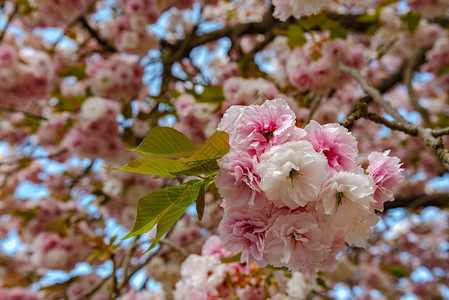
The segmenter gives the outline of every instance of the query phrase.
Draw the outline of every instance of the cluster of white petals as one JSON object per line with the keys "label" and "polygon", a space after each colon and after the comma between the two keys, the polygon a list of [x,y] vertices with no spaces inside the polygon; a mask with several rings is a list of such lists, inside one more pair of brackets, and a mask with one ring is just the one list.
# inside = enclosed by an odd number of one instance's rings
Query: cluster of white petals
{"label": "cluster of white petals", "polygon": [[216,182],[219,192],[225,200],[225,213],[218,230],[222,242],[227,251],[242,252],[241,261],[262,266],[269,264],[279,267],[287,266],[290,270],[311,274],[321,270],[331,270],[336,262],[336,255],[348,245],[365,247],[373,226],[379,221],[374,210],[382,210],[384,202],[393,199],[392,188],[402,180],[399,158],[388,156],[389,152],[382,153],[374,152],[368,157],[370,165],[366,171],[358,164],[357,141],[347,129],[337,124],[321,125],[312,120],[304,129],[298,127],[293,112],[283,99],[267,100],[263,105],[233,106],[228,109],[218,127],[229,134],[231,151],[218,162],[220,168]]}

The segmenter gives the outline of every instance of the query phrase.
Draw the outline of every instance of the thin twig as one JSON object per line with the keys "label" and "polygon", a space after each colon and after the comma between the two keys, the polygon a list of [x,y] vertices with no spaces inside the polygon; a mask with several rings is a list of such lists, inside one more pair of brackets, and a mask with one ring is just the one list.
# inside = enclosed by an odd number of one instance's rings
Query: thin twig
{"label": "thin twig", "polygon": [[364,91],[370,96],[371,96],[372,100],[383,108],[385,112],[389,114],[396,120],[404,123],[408,123],[392,105],[387,101],[383,98],[379,90],[370,85],[364,77],[360,73],[358,70],[347,66],[340,62],[338,65],[340,71],[345,73],[349,75],[357,81],[361,86]]}
{"label": "thin twig", "polygon": [[59,156],[59,155],[63,154],[69,150],[65,148],[63,148],[58,151],[54,153],[48,155],[42,156],[29,156],[17,158],[11,161],[11,160],[0,162],[0,165],[4,165],[21,164],[34,160],[41,159],[48,159]]}
{"label": "thin twig", "polygon": [[122,268],[122,272],[118,283],[118,287],[120,288],[125,285],[126,278],[127,274],[127,272],[131,258],[135,251],[138,246],[137,239],[139,238],[135,237],[131,243],[129,251],[126,254],[124,258]]}
{"label": "thin twig", "polygon": [[313,96],[312,102],[310,106],[310,110],[306,124],[308,124],[312,118],[314,114],[318,108],[320,103],[321,103],[322,98],[319,96]]}
{"label": "thin twig", "polygon": [[16,14],[17,14],[18,10],[18,4],[16,4],[14,8],[14,9],[9,16],[3,29],[0,33],[0,41],[2,41],[7,31],[7,30]]}
{"label": "thin twig", "polygon": [[96,30],[92,28],[87,20],[84,16],[79,17],[79,21],[83,26],[98,43],[103,46],[106,51],[113,52],[117,52],[117,50],[112,46],[106,40],[102,38]]}
{"label": "thin twig", "polygon": [[0,110],[13,113],[18,112],[18,113],[22,113],[29,117],[38,119],[42,120],[46,120],[48,119],[39,115],[33,114],[22,110],[9,107],[1,106],[0,104]]}

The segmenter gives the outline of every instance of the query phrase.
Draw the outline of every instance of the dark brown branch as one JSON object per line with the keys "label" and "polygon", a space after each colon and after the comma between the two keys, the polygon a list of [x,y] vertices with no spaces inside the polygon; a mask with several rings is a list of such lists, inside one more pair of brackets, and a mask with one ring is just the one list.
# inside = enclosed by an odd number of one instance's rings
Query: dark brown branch
{"label": "dark brown branch", "polygon": [[42,156],[27,156],[19,158],[15,158],[12,160],[11,160],[0,162],[0,165],[9,165],[18,164],[20,165],[28,162],[31,161],[39,159],[48,159],[59,156],[59,155],[63,154],[68,151],[66,148],[63,148],[58,151],[48,155]]}
{"label": "dark brown branch", "polygon": [[408,197],[397,197],[394,201],[386,202],[384,203],[384,207],[385,211],[389,209],[400,208],[400,207],[413,209],[421,207],[434,206],[441,208],[449,207],[449,193],[442,193],[444,194],[430,195],[419,195]]}
{"label": "dark brown branch", "polygon": [[238,24],[233,26],[226,27],[209,33],[198,35],[196,33],[196,27],[183,39],[174,44],[170,44],[165,41],[161,41],[162,51],[163,71],[162,78],[163,82],[161,90],[162,95],[165,92],[168,82],[171,77],[171,69],[174,63],[179,61],[183,58],[188,56],[191,51],[196,47],[212,42],[224,37],[232,37],[237,38],[247,34],[264,34],[269,31],[272,31],[274,27],[281,26],[286,23],[280,21],[273,18],[271,10],[268,10],[265,14],[262,22],[255,22]]}
{"label": "dark brown branch", "polygon": [[14,9],[9,16],[3,29],[0,33],[0,41],[2,41],[7,31],[7,30],[16,14],[17,14],[18,10],[18,4],[16,4],[14,8]]}
{"label": "dark brown branch", "polygon": [[106,40],[102,38],[96,30],[91,27],[87,20],[84,16],[79,17],[79,21],[82,25],[98,43],[104,47],[104,51],[105,50],[109,52],[117,52],[117,50],[112,46]]}
{"label": "dark brown branch", "polygon": [[373,121],[384,125],[392,129],[398,130],[421,138],[425,143],[425,144],[433,149],[440,160],[445,163],[449,164],[449,151],[444,146],[441,138],[436,138],[433,134],[432,129],[419,126],[405,120],[394,107],[392,107],[390,103],[382,97],[380,91],[371,86],[361,74],[355,69],[339,63],[339,69],[343,72],[348,74],[354,78],[362,87],[367,94],[388,113],[394,117],[397,121],[390,121],[383,117],[377,114],[369,112],[361,107],[360,111],[362,117],[369,119]]}
{"label": "dark brown branch", "polygon": [[43,117],[42,116],[33,114],[22,110],[9,107],[1,106],[0,104],[0,110],[13,113],[17,112],[22,113],[29,117],[43,120],[47,120],[47,118]]}
{"label": "dark brown branch", "polygon": [[360,84],[362,88],[371,98],[374,102],[382,107],[386,113],[390,114],[395,120],[405,123],[407,123],[400,113],[387,101],[383,99],[382,95],[380,91],[369,84],[366,79],[362,76],[358,70],[347,66],[340,62],[338,65],[340,71],[349,75],[353,78]]}

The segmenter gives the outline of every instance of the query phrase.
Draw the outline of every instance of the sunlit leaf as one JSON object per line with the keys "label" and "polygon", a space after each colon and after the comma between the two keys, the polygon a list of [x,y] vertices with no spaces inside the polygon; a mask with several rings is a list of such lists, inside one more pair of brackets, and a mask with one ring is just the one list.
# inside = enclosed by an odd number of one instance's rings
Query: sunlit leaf
{"label": "sunlit leaf", "polygon": [[229,152],[229,137],[227,133],[222,131],[216,131],[212,136],[208,138],[205,142],[194,154],[187,158],[182,160],[184,162],[205,161],[219,158],[223,156]]}
{"label": "sunlit leaf", "polygon": [[86,65],[79,65],[77,66],[69,66],[62,68],[58,74],[59,77],[67,77],[72,76],[77,78],[78,79],[83,79],[87,77],[86,70]]}
{"label": "sunlit leaf", "polygon": [[160,176],[173,177],[180,176],[178,174],[183,171],[188,169],[192,167],[184,163],[179,160],[171,159],[160,157],[155,157],[149,156],[134,160],[130,162],[123,167],[119,169],[110,168],[116,170],[120,170],[135,173],[153,175]]}
{"label": "sunlit leaf", "polygon": [[172,186],[160,189],[146,195],[138,200],[137,209],[137,213],[135,223],[131,231],[124,239],[137,235],[145,233],[149,231],[157,224],[157,229],[156,236],[150,249],[154,247],[160,239],[175,223],[184,213],[191,204],[193,204],[198,197],[201,187],[205,183],[202,181],[191,181],[182,185]]}
{"label": "sunlit leaf", "polygon": [[407,26],[408,30],[413,33],[417,28],[419,24],[421,17],[418,15],[410,11],[403,17],[403,21]]}
{"label": "sunlit leaf", "polygon": [[239,262],[241,261],[241,257],[242,253],[240,251],[239,253],[231,257],[222,258],[221,261],[221,263],[230,263]]}
{"label": "sunlit leaf", "polygon": [[155,127],[150,132],[138,146],[132,150],[144,155],[162,156],[178,158],[183,157],[187,157],[197,150],[197,149],[191,140],[182,133],[170,127]]}

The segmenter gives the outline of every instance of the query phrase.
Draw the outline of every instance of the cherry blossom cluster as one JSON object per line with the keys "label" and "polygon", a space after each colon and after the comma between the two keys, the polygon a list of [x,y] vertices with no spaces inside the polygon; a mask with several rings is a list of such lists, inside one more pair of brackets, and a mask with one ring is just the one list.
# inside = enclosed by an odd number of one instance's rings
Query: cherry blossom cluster
{"label": "cherry blossom cluster", "polygon": [[[291,300],[305,299],[312,290],[318,288],[314,281],[304,277],[301,273],[297,272],[292,274],[291,278],[288,278],[282,270],[270,270],[262,271],[255,264],[247,265],[240,262],[222,263],[221,260],[232,257],[235,253],[230,252],[223,248],[223,246],[218,236],[213,235],[207,239],[202,248],[201,255],[195,254],[190,254],[182,264],[180,273],[182,278],[176,283],[174,294],[174,299],[179,300],[214,299],[236,299],[234,298],[259,300],[266,299]],[[269,277],[272,283],[269,287],[265,285],[265,280]]]}
{"label": "cherry blossom cluster", "polygon": [[406,0],[407,4],[411,10],[423,16],[428,18],[432,18],[436,16],[441,16],[445,15],[448,11],[449,7],[449,0],[437,0],[433,1],[419,0]]}
{"label": "cherry blossom cluster", "polygon": [[[448,237],[448,216],[446,212],[439,211],[434,208],[425,208],[421,214],[412,214],[401,220],[395,220],[386,232],[376,232],[370,248],[360,253],[353,251],[348,254],[339,257],[334,271],[325,275],[328,285],[333,285],[338,282],[342,283],[350,287],[356,286],[361,287],[356,296],[362,299],[364,295],[368,295],[371,289],[375,289],[388,299],[398,299],[408,293],[413,293],[419,298],[444,298],[440,287],[448,284],[448,278],[444,275],[449,271],[448,256],[445,244]],[[427,279],[422,279],[417,276],[408,276],[416,270],[428,269]],[[385,222],[390,223],[395,218],[387,213]]]}
{"label": "cherry blossom cluster", "polygon": [[277,97],[283,97],[288,103],[291,108],[299,115],[301,110],[293,99],[282,94],[273,83],[262,78],[246,78],[232,76],[223,81],[223,91],[225,100],[219,108],[217,105],[206,103],[197,103],[192,95],[188,94],[183,94],[178,98],[174,104],[178,117],[178,123],[175,124],[175,128],[184,133],[197,144],[201,144],[208,137],[212,135],[226,110],[233,105],[246,105],[262,103],[266,99],[273,99]]}
{"label": "cherry blossom cluster", "polygon": [[[423,47],[430,47],[444,32],[443,28],[437,24],[429,22],[425,19],[420,20],[416,29],[412,31],[408,29],[406,25],[401,18],[404,18],[403,12],[393,5],[391,5],[382,9],[380,13],[380,22],[383,26],[374,34],[371,45],[372,51],[384,47],[391,47],[389,53],[402,58],[404,57],[411,58]],[[397,42],[390,46],[388,44],[391,39],[397,39]],[[398,60],[402,63],[401,59]]]}
{"label": "cherry blossom cluster", "polygon": [[9,288],[0,288],[0,299],[12,299],[31,300],[36,300],[40,299],[39,292],[33,291],[25,288],[17,287],[16,287],[8,289]]}
{"label": "cherry blossom cluster", "polygon": [[[285,22],[291,15],[298,19],[304,16],[316,14],[323,10],[331,5],[335,1],[329,0],[308,1],[306,0],[274,0],[273,4],[275,8],[273,16]],[[357,4],[362,4],[368,1],[343,0],[339,0],[338,2],[345,5],[349,6]]]}
{"label": "cherry blossom cluster", "polygon": [[446,35],[442,35],[433,45],[432,49],[426,53],[426,57],[427,61],[422,67],[423,71],[430,72],[434,74],[437,78],[435,84],[445,89],[449,88],[449,73],[445,69],[449,67],[449,37]]}
{"label": "cherry blossom cluster", "polygon": [[61,237],[58,233],[42,232],[36,236],[30,246],[33,251],[31,255],[31,262],[36,266],[47,269],[55,269],[69,271],[73,269],[78,262],[85,261],[92,252],[84,244],[84,247],[79,247],[84,243],[86,243],[81,236],[75,237]]}
{"label": "cherry blossom cluster", "polygon": [[102,178],[104,179],[102,191],[108,198],[101,203],[101,208],[109,217],[113,217],[116,221],[127,229],[131,229],[135,218],[135,209],[138,199],[148,193],[148,190],[153,191],[159,189],[162,183],[162,179],[156,179],[150,176],[146,176],[139,174],[104,171]]}
{"label": "cherry blossom cluster", "polygon": [[98,96],[109,99],[115,100],[126,103],[136,98],[143,87],[142,78],[144,72],[142,66],[136,61],[135,57],[119,55],[114,55],[106,60],[93,61],[93,62],[87,65],[87,73],[90,78],[90,83],[93,93]]}
{"label": "cherry blossom cluster", "polygon": [[31,102],[41,99],[49,95],[51,81],[51,74],[52,74],[50,57],[44,52],[37,51],[23,52],[19,52],[15,45],[3,44],[0,47],[0,104],[9,107],[16,107],[21,108],[29,106]]}
{"label": "cherry blossom cluster", "polygon": [[116,102],[98,97],[90,97],[82,104],[78,122],[68,131],[64,138],[63,142],[71,152],[78,155],[95,158],[100,156],[106,159],[116,158],[123,148],[123,143],[118,134],[118,124],[116,120],[120,107]]}
{"label": "cherry blossom cluster", "polygon": [[134,54],[141,56],[145,56],[150,49],[157,49],[159,46],[159,42],[158,37],[147,29],[147,25],[155,23],[159,19],[160,12],[154,0],[122,0],[123,10],[123,15],[120,16],[111,20],[106,20],[100,24],[100,32],[103,37],[114,42],[115,46],[119,51]]}
{"label": "cherry blossom cluster", "polygon": [[[50,291],[46,292],[40,299],[64,298],[71,300],[79,299],[80,297],[94,288],[104,279],[95,273],[90,273],[87,275],[77,276],[73,283],[66,287],[65,285],[61,290]],[[89,299],[96,300],[106,300],[110,298],[112,283],[109,279],[105,284],[100,287]]]}
{"label": "cherry blossom cluster", "polygon": [[46,27],[50,27],[65,26],[88,11],[88,7],[96,0],[80,0],[74,1],[66,0],[60,1],[38,0],[31,0],[29,2],[31,13],[27,14],[23,19],[24,24],[31,27],[39,26]]}
{"label": "cherry blossom cluster", "polygon": [[369,166],[365,171],[358,164],[357,141],[347,129],[337,124],[320,125],[313,120],[303,129],[296,126],[295,115],[284,99],[267,100],[263,105],[233,106],[229,108],[217,128],[229,134],[230,152],[218,161],[220,169],[215,181],[220,193],[225,200],[225,213],[218,230],[224,247],[230,251],[242,253],[242,262],[255,262],[259,265],[287,266],[291,270],[311,274],[317,271],[334,267],[336,254],[345,248],[346,244],[364,247],[374,225],[379,221],[374,210],[383,210],[383,202],[394,200],[392,188],[403,180],[399,159],[388,156],[389,152],[373,152],[368,156]]}
{"label": "cherry blossom cluster", "polygon": [[290,55],[287,66],[287,71],[290,83],[301,91],[305,91],[309,90],[315,94],[321,94],[328,93],[331,89],[335,89],[345,84],[350,78],[346,75],[342,74],[335,66],[340,62],[346,65],[356,68],[360,68],[366,64],[365,49],[361,44],[356,44],[351,47],[348,42],[341,39],[336,39],[322,43],[321,48],[313,47],[308,48],[304,47],[296,48]]}

